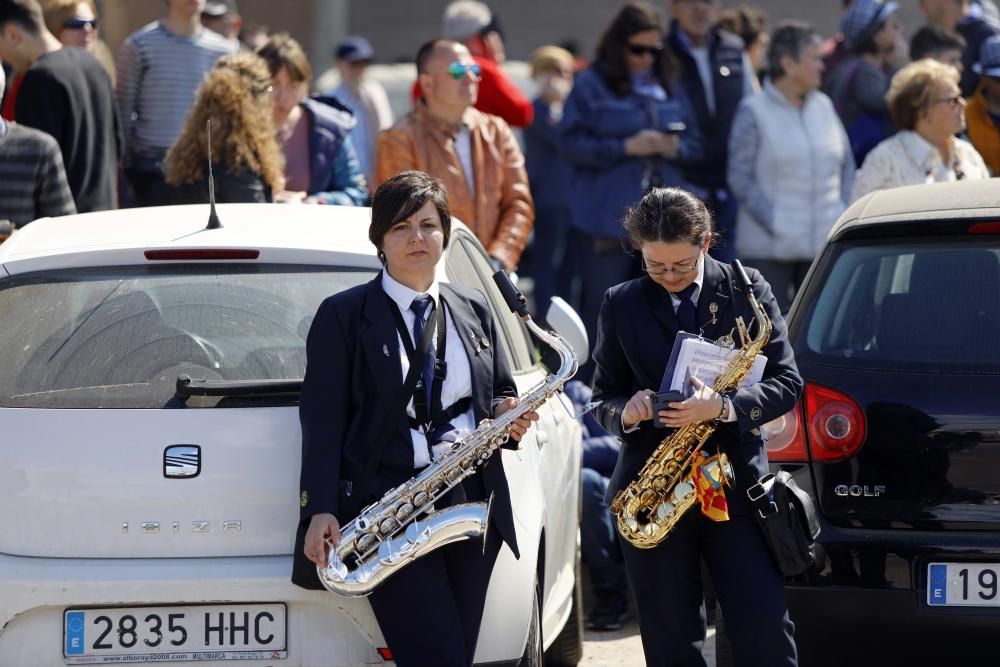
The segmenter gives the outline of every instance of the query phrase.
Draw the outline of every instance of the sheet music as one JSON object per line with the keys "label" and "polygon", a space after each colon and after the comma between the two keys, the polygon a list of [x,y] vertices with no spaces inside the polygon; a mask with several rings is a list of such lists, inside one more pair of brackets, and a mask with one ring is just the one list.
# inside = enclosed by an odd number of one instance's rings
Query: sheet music
{"label": "sheet music", "polygon": [[[680,333],[675,340],[670,360],[661,383],[660,391],[677,390],[687,391],[689,387],[689,376],[693,375],[707,385],[712,386],[731,360],[741,351],[737,349],[730,349],[690,334]],[[758,355],[755,359],[750,372],[740,387],[748,387],[760,381],[767,361],[765,355]]]}

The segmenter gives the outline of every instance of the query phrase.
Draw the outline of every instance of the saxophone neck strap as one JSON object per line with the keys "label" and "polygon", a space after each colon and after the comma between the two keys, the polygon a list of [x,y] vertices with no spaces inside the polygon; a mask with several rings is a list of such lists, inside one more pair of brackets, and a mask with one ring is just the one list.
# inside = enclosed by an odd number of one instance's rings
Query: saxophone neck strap
{"label": "saxophone neck strap", "polygon": [[436,346],[433,379],[430,390],[430,406],[427,402],[427,394],[425,389],[411,390],[411,394],[414,404],[415,419],[410,421],[417,424],[416,430],[429,431],[431,423],[442,423],[444,412],[441,402],[443,383],[447,373],[446,354],[446,329],[445,304],[443,298],[439,298],[440,307],[435,308],[423,330],[418,354],[399,308],[395,301],[386,295],[397,331],[407,353],[411,371],[416,364],[418,372],[423,368],[429,353],[429,340],[436,334]]}

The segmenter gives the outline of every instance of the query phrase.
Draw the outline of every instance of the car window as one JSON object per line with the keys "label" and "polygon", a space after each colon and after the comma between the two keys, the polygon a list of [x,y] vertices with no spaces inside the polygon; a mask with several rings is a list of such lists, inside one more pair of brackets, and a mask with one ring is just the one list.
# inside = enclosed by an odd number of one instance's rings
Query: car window
{"label": "car window", "polygon": [[526,328],[517,316],[512,313],[500,295],[492,279],[493,271],[486,256],[476,243],[459,234],[454,237],[448,261],[449,268],[454,272],[455,281],[466,285],[478,287],[486,294],[494,319],[499,328],[498,335],[511,363],[513,371],[526,371],[535,364],[535,359]]}
{"label": "car window", "polygon": [[[195,379],[226,380],[301,379],[305,369],[305,339],[314,314],[325,297],[371,279],[374,271],[289,265],[161,266],[151,267],[126,267],[102,270],[49,272],[5,280],[0,288],[0,366],[0,407],[160,408],[172,402],[177,375],[186,374]],[[202,405],[192,397],[187,407]]]}
{"label": "car window", "polygon": [[994,242],[930,238],[915,242],[847,242],[835,245],[828,261],[821,262],[826,269],[815,276],[821,286],[799,332],[805,332],[805,346],[797,346],[797,353],[828,361],[880,368],[985,373],[1000,373],[1000,293],[1000,247]]}

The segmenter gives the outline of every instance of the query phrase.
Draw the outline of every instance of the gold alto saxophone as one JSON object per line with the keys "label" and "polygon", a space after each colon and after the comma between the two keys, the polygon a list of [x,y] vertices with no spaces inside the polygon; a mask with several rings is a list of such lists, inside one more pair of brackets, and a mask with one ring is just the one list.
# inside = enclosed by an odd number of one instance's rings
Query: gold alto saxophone
{"label": "gold alto saxophone", "polygon": [[518,315],[535,335],[558,352],[561,360],[560,368],[518,399],[518,405],[497,418],[483,420],[476,429],[458,442],[415,477],[384,494],[382,498],[361,510],[358,516],[343,527],[339,544],[335,547],[326,541],[329,549],[326,566],[317,566],[318,577],[327,590],[346,597],[359,597],[367,595],[390,576],[411,562],[447,544],[471,538],[485,538],[492,501],[463,503],[435,511],[434,503],[485,463],[497,449],[508,440],[512,423],[526,413],[535,410],[561,389],[577,370],[577,357],[571,346],[556,333],[545,331],[532,320],[528,312],[524,296],[518,292],[504,272],[498,271],[493,277],[508,306]]}
{"label": "gold alto saxophone", "polygon": [[[733,477],[732,468],[724,452],[703,460],[699,453],[716,428],[714,420],[683,425],[662,440],[639,472],[639,476],[615,496],[610,508],[616,519],[617,530],[622,537],[637,548],[652,548],[663,541],[685,513],[694,506],[697,497],[693,475],[695,462],[705,467],[707,474],[729,485]],[[752,285],[740,262],[735,259],[732,264],[739,286],[748,299],[757,323],[757,336],[742,347],[713,384],[713,389],[720,393],[737,390],[749,374],[755,359],[767,343],[771,333],[771,321],[754,296]]]}

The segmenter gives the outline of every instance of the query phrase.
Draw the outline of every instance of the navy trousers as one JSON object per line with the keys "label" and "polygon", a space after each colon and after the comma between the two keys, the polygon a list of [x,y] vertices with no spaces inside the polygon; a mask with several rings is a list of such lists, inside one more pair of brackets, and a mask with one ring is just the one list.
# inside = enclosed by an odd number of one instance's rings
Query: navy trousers
{"label": "navy trousers", "polygon": [[629,580],[635,599],[647,667],[705,667],[702,651],[706,633],[704,598],[701,577],[701,563],[703,559],[714,585],[738,667],[796,667],[797,657],[793,636],[794,628],[788,613],[782,577],[773,562],[761,535],[749,516],[733,514],[727,522],[713,522],[702,516],[697,508],[692,508],[683,518],[663,543],[649,550],[638,549],[622,539],[622,547]]}
{"label": "navy trousers", "polygon": [[616,529],[607,503],[604,498],[609,481],[594,469],[582,468],[582,512],[580,528],[582,557],[588,566],[593,592],[599,596],[615,595],[624,597],[626,580]]}
{"label": "navy trousers", "polygon": [[[485,547],[481,540],[467,540],[443,547],[414,561],[389,578],[369,595],[369,600],[387,644],[398,667],[468,667],[472,665],[477,644],[490,577],[502,544],[499,532],[488,529]],[[483,500],[482,482],[477,475],[469,478],[451,494],[442,507],[465,501]]]}

